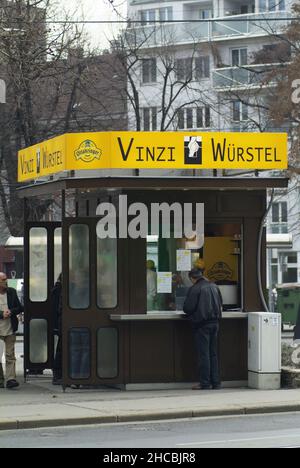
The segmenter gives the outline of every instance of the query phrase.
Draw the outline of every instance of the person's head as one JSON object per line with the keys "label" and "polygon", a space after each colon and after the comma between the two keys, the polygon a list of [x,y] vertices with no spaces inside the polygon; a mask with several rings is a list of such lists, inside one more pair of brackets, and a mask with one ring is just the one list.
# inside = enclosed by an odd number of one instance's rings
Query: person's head
{"label": "person's head", "polygon": [[193,267],[193,268],[198,270],[202,272],[202,274],[203,274],[206,268],[205,267],[205,263],[203,259],[201,258],[199,258],[194,262]]}
{"label": "person's head", "polygon": [[203,271],[199,269],[195,268],[193,268],[189,273],[189,277],[192,283],[194,284],[198,282],[203,276]]}
{"label": "person's head", "polygon": [[7,275],[5,273],[1,272],[0,273],[0,293],[3,293],[7,291],[8,284],[7,281]]}
{"label": "person's head", "polygon": [[155,271],[155,262],[152,260],[147,260],[146,264],[146,268],[149,270]]}

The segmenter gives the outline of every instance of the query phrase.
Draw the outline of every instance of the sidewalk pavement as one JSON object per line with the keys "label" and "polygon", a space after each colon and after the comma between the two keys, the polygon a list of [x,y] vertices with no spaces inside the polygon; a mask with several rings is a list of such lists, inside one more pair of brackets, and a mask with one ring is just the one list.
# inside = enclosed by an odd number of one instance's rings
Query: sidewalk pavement
{"label": "sidewalk pavement", "polygon": [[124,392],[117,390],[104,388],[89,390],[77,390],[67,389],[65,395],[60,387],[51,386],[51,379],[45,377],[22,384],[18,390],[0,389],[0,430],[58,426],[110,423],[149,421],[167,419],[235,415],[300,411],[300,390],[261,391],[246,389],[227,389],[215,391],[170,390],[162,391],[134,391]]}
{"label": "sidewalk pavement", "polygon": [[[300,389],[292,390],[266,391],[251,390],[246,388],[238,389],[224,389],[217,391],[194,391],[190,389],[170,390],[135,391],[123,392],[119,390],[104,388],[86,390],[82,389],[73,390],[68,388],[65,394],[60,387],[52,386],[50,374],[44,376],[31,378],[25,385],[21,376],[19,378],[21,385],[19,389],[13,390],[0,389],[0,430],[75,425],[148,421],[168,419],[234,415],[255,414],[300,411]],[[22,362],[19,355],[18,364],[20,374]]]}

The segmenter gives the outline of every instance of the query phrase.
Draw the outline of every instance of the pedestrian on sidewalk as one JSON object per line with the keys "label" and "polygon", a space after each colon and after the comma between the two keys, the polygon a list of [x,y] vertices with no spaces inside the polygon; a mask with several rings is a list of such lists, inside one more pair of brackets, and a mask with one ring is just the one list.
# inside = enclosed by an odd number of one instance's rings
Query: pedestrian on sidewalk
{"label": "pedestrian on sidewalk", "polygon": [[204,276],[205,267],[204,262],[199,261],[197,267],[190,271],[189,277],[193,285],[189,290],[184,305],[184,313],[191,319],[195,340],[199,369],[199,384],[193,387],[194,390],[220,389],[220,381],[218,357],[218,342],[219,322],[222,316],[222,297],[219,288],[213,283],[207,280]]}
{"label": "pedestrian on sidewalk", "polygon": [[55,354],[53,368],[53,376],[52,385],[62,385],[62,274],[60,274],[51,292],[51,305],[53,313],[54,319],[54,334],[58,339]]}
{"label": "pedestrian on sidewalk", "polygon": [[[15,353],[16,333],[18,329],[18,315],[22,313],[24,309],[19,300],[16,290],[8,287],[7,278],[6,274],[0,271],[0,340],[4,341],[5,350],[6,372],[6,389],[12,389],[17,388],[19,384],[16,379],[16,360]],[[0,361],[0,388],[4,388],[4,375],[2,365]]]}

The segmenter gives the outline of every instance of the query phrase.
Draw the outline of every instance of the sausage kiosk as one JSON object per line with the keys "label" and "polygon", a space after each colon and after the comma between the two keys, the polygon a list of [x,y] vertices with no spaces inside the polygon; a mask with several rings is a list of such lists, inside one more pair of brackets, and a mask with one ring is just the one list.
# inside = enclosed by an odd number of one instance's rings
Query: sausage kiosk
{"label": "sausage kiosk", "polygon": [[[126,389],[173,387],[187,385],[198,380],[195,353],[191,328],[182,311],[185,296],[189,287],[188,270],[196,260],[205,259],[207,277],[218,284],[223,295],[224,311],[221,327],[219,348],[222,382],[228,386],[247,385],[247,312],[263,310],[257,267],[261,264],[262,288],[265,288],[265,263],[266,242],[263,227],[268,189],[287,187],[287,179],[279,177],[204,177],[201,171],[208,169],[284,169],[286,165],[286,135],[255,134],[255,148],[248,146],[249,134],[182,134],[178,133],[97,133],[64,135],[21,151],[19,155],[19,182],[35,181],[22,187],[19,192],[24,201],[25,257],[25,340],[24,371],[26,377],[52,367],[55,345],[53,313],[50,301],[50,292],[59,274],[63,272],[63,317],[62,322],[63,358],[63,385],[114,386]],[[152,204],[175,204],[182,207],[189,203],[204,204],[204,243],[200,248],[185,236],[165,238],[149,230],[144,237],[134,238],[123,236],[100,238],[97,234],[100,203],[116,205],[121,196],[127,196],[128,206],[138,203],[150,209]],[[234,147],[239,157],[232,155]]]}

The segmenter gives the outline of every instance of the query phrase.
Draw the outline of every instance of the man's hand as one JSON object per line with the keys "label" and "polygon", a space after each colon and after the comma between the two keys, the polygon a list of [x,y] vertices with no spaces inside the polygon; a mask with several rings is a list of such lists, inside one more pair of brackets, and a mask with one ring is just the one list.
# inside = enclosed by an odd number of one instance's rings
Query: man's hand
{"label": "man's hand", "polygon": [[12,313],[8,310],[5,310],[3,313],[3,318],[6,319],[10,318],[11,314]]}

